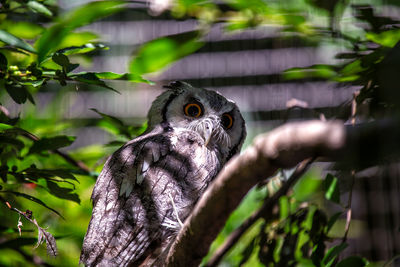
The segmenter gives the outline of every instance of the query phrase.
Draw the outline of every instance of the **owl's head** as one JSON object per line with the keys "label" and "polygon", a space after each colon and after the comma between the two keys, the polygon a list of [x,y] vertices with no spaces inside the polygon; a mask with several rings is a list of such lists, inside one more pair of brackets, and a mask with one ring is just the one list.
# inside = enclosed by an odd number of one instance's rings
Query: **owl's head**
{"label": "owl's head", "polygon": [[160,125],[165,128],[168,127],[174,131],[185,130],[195,131],[203,138],[205,146],[210,149],[218,149],[224,156],[227,159],[239,151],[246,136],[245,122],[236,104],[232,101],[227,99],[218,93],[214,91],[207,90],[202,88],[196,88],[184,82],[177,81],[166,86],[167,90],[160,95],[153,103],[148,115],[149,123],[149,131]]}

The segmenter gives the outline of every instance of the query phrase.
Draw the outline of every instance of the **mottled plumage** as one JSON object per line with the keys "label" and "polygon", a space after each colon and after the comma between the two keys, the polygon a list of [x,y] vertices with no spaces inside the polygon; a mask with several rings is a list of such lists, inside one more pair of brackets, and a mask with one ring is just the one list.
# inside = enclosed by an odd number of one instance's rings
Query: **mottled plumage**
{"label": "mottled plumage", "polygon": [[173,82],[153,103],[148,115],[149,127],[145,133],[124,145],[108,159],[97,181],[92,195],[93,205],[93,213],[83,245],[81,257],[81,262],[89,266],[147,266],[153,264],[162,252],[166,251],[178,232],[182,223],[189,215],[198,199],[229,158],[239,151],[244,140],[246,133],[244,121],[236,105],[216,92],[194,87],[182,82]]}

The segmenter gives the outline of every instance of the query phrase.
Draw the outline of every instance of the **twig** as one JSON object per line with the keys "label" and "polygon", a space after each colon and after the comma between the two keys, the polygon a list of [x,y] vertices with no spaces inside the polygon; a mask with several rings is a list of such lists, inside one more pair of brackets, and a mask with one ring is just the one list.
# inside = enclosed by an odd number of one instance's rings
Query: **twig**
{"label": "twig", "polygon": [[256,221],[262,217],[270,216],[272,210],[279,200],[281,196],[286,195],[291,186],[296,183],[299,178],[307,171],[309,167],[316,158],[311,158],[303,161],[298,165],[296,169],[289,178],[275,194],[268,199],[266,201],[262,206],[262,207],[255,212],[227,237],[225,241],[215,253],[205,266],[208,267],[217,266],[224,256],[236,243],[241,237]]}
{"label": "twig", "polygon": [[[21,216],[21,215],[27,220],[36,226],[38,230],[38,241],[36,247],[38,247],[43,241],[43,237],[46,241],[47,253],[52,256],[57,256],[58,253],[56,243],[54,236],[47,232],[45,228],[41,227],[37,222],[36,219],[33,218],[32,211],[28,210],[25,211],[27,212],[23,212],[16,208],[11,206],[9,202],[2,198],[0,198],[0,200],[4,202],[7,207],[11,210],[17,213]],[[19,232],[22,225],[19,218],[18,223],[18,231],[19,229]]]}
{"label": "twig", "polygon": [[[351,209],[352,201],[352,197],[353,189],[355,181],[355,172],[354,168],[351,172],[351,183],[349,192],[348,201],[346,208],[347,209],[346,218],[345,230],[344,235],[342,239],[342,243],[344,243],[347,241],[348,233],[349,233],[352,216],[352,207]],[[353,97],[351,107],[351,122],[352,126],[355,126],[356,121],[357,107],[357,103],[356,99],[360,93],[361,92],[357,91],[353,93]]]}

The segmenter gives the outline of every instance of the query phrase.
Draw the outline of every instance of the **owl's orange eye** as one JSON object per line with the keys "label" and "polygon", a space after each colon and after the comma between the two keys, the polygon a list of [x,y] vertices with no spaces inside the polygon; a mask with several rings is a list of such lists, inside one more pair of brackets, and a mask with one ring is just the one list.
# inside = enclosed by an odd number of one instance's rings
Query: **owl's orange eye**
{"label": "owl's orange eye", "polygon": [[184,106],[184,111],[185,115],[192,117],[197,118],[201,116],[203,112],[201,104],[197,103],[190,103]]}
{"label": "owl's orange eye", "polygon": [[221,123],[226,129],[230,129],[233,125],[233,119],[231,115],[227,113],[226,113],[222,115],[221,119]]}

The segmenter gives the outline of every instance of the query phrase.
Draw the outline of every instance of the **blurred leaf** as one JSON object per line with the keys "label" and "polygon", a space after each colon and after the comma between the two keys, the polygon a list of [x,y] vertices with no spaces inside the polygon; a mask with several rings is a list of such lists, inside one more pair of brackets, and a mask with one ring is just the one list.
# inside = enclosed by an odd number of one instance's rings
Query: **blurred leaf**
{"label": "blurred leaf", "polygon": [[67,56],[63,54],[57,52],[53,54],[52,59],[55,63],[61,66],[62,66],[64,72],[67,73],[71,72],[79,66],[79,64],[71,64]]}
{"label": "blurred leaf", "polygon": [[194,52],[203,46],[203,42],[199,42],[200,32],[198,31],[189,31],[191,32],[186,32],[168,36],[159,38],[146,43],[140,48],[130,63],[129,71],[132,73],[140,75],[157,71],[170,64]]}
{"label": "blurred leaf", "polygon": [[118,91],[109,86],[103,81],[99,79],[96,75],[96,73],[90,72],[83,72],[79,73],[74,73],[68,76],[73,80],[85,83],[101,86],[101,87],[109,89],[115,92],[119,93]]}
{"label": "blurred leaf", "polygon": [[69,12],[62,17],[59,22],[48,29],[37,42],[38,58],[38,62],[41,63],[49,53],[53,52],[69,33],[77,28],[91,23],[95,21],[120,11],[122,5],[126,2],[122,1],[99,1],[89,3]]}
{"label": "blurred leaf", "polygon": [[341,244],[331,247],[327,252],[324,257],[322,262],[324,263],[326,267],[330,267],[334,262],[334,261],[339,254],[346,248],[348,247],[348,244],[346,243],[341,243]]}
{"label": "blurred leaf", "polygon": [[52,60],[59,65],[66,68],[70,63],[68,57],[63,54],[59,53],[54,53],[52,57]]}
{"label": "blurred leaf", "polygon": [[0,123],[0,131],[8,130],[13,128],[13,126],[8,124]]}
{"label": "blurred leaf", "polygon": [[50,17],[53,15],[51,11],[44,5],[36,1],[29,1],[27,4],[27,6],[31,9],[36,12],[44,15]]}
{"label": "blurred leaf", "polygon": [[290,205],[289,200],[287,196],[281,196],[279,200],[279,204],[280,210],[279,208],[280,216],[280,220],[285,220],[290,214]]}
{"label": "blurred leaf", "polygon": [[76,203],[80,204],[80,200],[79,196],[75,193],[72,193],[74,190],[70,188],[60,187],[57,183],[50,181],[47,180],[47,186],[49,190],[49,193],[59,198],[65,199],[76,202]]}
{"label": "blurred leaf", "polygon": [[343,213],[344,212],[338,212],[336,213],[330,217],[330,218],[327,224],[327,230],[325,231],[329,232],[332,227]]}
{"label": "blurred leaf", "polygon": [[2,146],[8,145],[12,145],[16,147],[16,148],[20,150],[24,148],[25,144],[21,141],[15,138],[8,136],[0,135],[0,144],[2,144]]}
{"label": "blurred leaf", "polygon": [[71,172],[71,171],[64,169],[41,169],[30,167],[26,169],[21,172],[24,172],[26,176],[33,176],[37,178],[44,178],[59,177],[64,179],[68,179],[78,181],[75,177]]}
{"label": "blurred leaf", "polygon": [[130,126],[125,125],[121,120],[113,116],[100,112],[96,109],[92,108],[91,110],[102,116],[103,120],[109,123],[105,124],[100,122],[99,126],[101,126],[112,133],[116,134],[117,135],[121,134],[128,138],[128,139],[132,139],[133,138],[132,134],[128,131],[129,127]]}
{"label": "blurred leaf", "polygon": [[5,72],[6,72],[8,64],[8,62],[6,56],[3,55],[5,54],[0,53],[0,74],[4,73]]}
{"label": "blurred leaf", "polygon": [[71,145],[74,141],[76,137],[68,136],[57,136],[53,137],[47,138],[42,138],[39,140],[34,142],[32,146],[29,151],[30,154],[35,153],[41,152],[45,150],[54,150]]}
{"label": "blurred leaf", "polygon": [[114,146],[119,147],[125,144],[127,142],[121,141],[112,141],[104,145],[107,146],[114,147],[116,147]]}
{"label": "blurred leaf", "polygon": [[334,78],[337,74],[337,72],[335,71],[333,66],[329,65],[314,65],[309,67],[303,68],[292,68],[284,71],[283,76],[285,79],[290,80],[297,79],[314,78],[329,79]]}
{"label": "blurred leaf", "polygon": [[62,40],[58,45],[55,50],[65,49],[71,47],[77,47],[82,46],[89,43],[95,42],[99,37],[98,35],[92,32],[80,31],[78,32],[70,32],[66,35],[64,36]]}
{"label": "blurred leaf", "polygon": [[31,39],[35,38],[45,30],[42,26],[26,21],[17,21],[3,20],[0,25],[0,29],[1,29],[11,34],[23,39]]}
{"label": "blurred leaf", "polygon": [[271,9],[270,8],[265,1],[261,0],[230,0],[232,1],[227,1],[230,6],[238,10],[252,9],[254,10],[265,11],[269,9]]}
{"label": "blurred leaf", "polygon": [[302,202],[308,200],[312,195],[316,193],[320,187],[321,183],[321,180],[313,177],[312,175],[308,174],[306,174],[296,183],[293,189],[294,191],[293,198],[300,202]]}
{"label": "blurred leaf", "polygon": [[36,244],[37,240],[36,238],[31,238],[19,237],[17,238],[4,241],[6,242],[1,242],[0,245],[0,249],[14,248],[15,249],[22,247],[23,246]]}
{"label": "blurred leaf", "polygon": [[29,93],[24,86],[19,85],[9,84],[5,83],[5,88],[7,92],[10,96],[17,104],[21,104],[25,103],[28,98],[28,95]]}
{"label": "blurred leaf", "polygon": [[134,82],[141,82],[149,84],[154,84],[154,82],[144,79],[139,75],[130,73],[121,74],[110,72],[98,72],[100,73],[95,73],[96,76],[101,79],[116,80],[128,80]]}
{"label": "blurred leaf", "polygon": [[340,204],[340,193],[339,189],[338,180],[337,178],[330,174],[327,174],[325,179],[323,183],[323,185],[325,193],[325,198],[335,203]]}
{"label": "blurred leaf", "polygon": [[36,53],[36,50],[31,46],[27,43],[21,39],[3,30],[0,30],[0,41],[1,41],[12,46],[25,50],[32,53]]}
{"label": "blurred leaf", "polygon": [[94,51],[102,50],[106,50],[110,49],[106,46],[102,44],[95,44],[90,43],[79,46],[75,46],[67,47],[57,51],[59,53],[66,55],[77,54],[81,54],[88,53]]}
{"label": "blurred leaf", "polygon": [[247,262],[252,255],[255,248],[257,244],[258,240],[258,238],[256,237],[248,244],[242,253],[243,258],[241,260],[238,266],[243,266],[243,264]]}
{"label": "blurred leaf", "polygon": [[[30,81],[22,82],[19,84],[25,85],[32,86],[36,88],[37,87],[39,87],[43,85],[45,81],[45,79],[40,79],[42,80],[38,80]],[[34,103],[33,97],[32,99],[29,100]],[[29,98],[29,95],[28,96]]]}
{"label": "blurred leaf", "polygon": [[395,30],[390,30],[379,33],[376,33],[370,32],[365,35],[367,39],[372,41],[383,46],[384,46],[392,48],[400,41],[400,29],[393,29]]}
{"label": "blurred leaf", "polygon": [[338,4],[342,1],[338,0],[310,0],[306,1],[308,2],[319,8],[324,9],[331,13],[333,13],[337,4]]}
{"label": "blurred leaf", "polygon": [[298,267],[317,267],[313,264],[312,260],[308,259],[299,259],[299,263],[298,261],[297,265],[294,266]]}
{"label": "blurred leaf", "polygon": [[48,206],[42,201],[39,199],[27,194],[18,192],[10,191],[0,191],[0,193],[10,193],[16,195],[14,196],[22,197],[29,200],[34,202],[52,211],[58,215],[63,218],[63,216],[58,212],[54,209],[53,209]]}
{"label": "blurred leaf", "polygon": [[363,267],[368,265],[369,263],[366,259],[356,256],[352,256],[345,259],[344,259],[337,264],[336,267]]}

